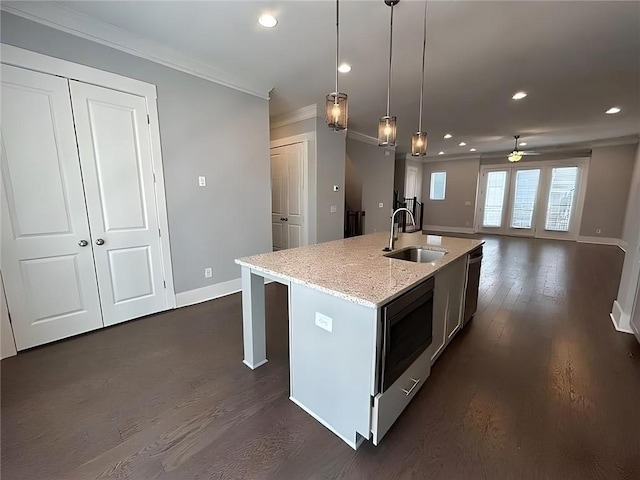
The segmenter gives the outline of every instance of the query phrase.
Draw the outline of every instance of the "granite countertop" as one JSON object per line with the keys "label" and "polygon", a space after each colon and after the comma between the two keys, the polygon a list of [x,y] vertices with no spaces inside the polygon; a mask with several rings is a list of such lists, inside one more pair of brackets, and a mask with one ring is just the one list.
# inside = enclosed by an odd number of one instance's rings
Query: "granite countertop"
{"label": "granite countertop", "polygon": [[421,281],[431,276],[443,267],[485,242],[479,240],[425,235],[420,232],[400,234],[393,251],[411,246],[423,246],[447,252],[444,256],[430,263],[418,263],[385,257],[382,249],[388,245],[388,233],[377,233],[303,247],[262,254],[236,259],[235,263],[272,276],[281,278],[369,307],[378,308]]}

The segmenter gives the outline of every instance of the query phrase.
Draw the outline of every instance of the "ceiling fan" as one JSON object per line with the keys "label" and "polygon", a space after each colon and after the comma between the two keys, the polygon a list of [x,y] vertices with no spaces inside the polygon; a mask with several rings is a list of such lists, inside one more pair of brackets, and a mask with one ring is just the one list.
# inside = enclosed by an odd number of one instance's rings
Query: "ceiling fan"
{"label": "ceiling fan", "polygon": [[520,161],[523,155],[539,155],[539,153],[531,151],[522,151],[518,149],[518,140],[520,137],[520,135],[515,135],[514,137],[515,141],[515,145],[514,149],[508,156],[508,160],[513,163]]}

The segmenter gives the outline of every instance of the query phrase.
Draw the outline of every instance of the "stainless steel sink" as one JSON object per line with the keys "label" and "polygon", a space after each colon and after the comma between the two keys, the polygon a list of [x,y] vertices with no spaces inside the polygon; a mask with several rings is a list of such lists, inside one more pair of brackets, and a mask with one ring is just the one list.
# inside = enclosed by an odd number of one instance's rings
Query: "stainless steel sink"
{"label": "stainless steel sink", "polygon": [[428,263],[437,260],[446,254],[446,252],[424,248],[414,247],[410,247],[402,249],[386,254],[384,256],[391,258],[420,263]]}

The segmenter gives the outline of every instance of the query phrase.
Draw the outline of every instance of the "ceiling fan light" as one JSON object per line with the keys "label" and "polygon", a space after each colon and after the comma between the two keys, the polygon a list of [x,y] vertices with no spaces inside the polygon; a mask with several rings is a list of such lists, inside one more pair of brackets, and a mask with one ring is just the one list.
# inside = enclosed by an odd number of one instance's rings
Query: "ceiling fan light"
{"label": "ceiling fan light", "polygon": [[334,92],[326,96],[326,120],[328,127],[336,131],[347,129],[348,115],[348,98],[346,94]]}
{"label": "ceiling fan light", "polygon": [[411,155],[415,156],[425,156],[427,148],[427,132],[417,132],[412,135],[411,149],[412,149]]}
{"label": "ceiling fan light", "polygon": [[384,116],[379,119],[378,136],[378,146],[385,147],[392,147],[396,145],[396,132],[397,128],[395,116]]}
{"label": "ceiling fan light", "polygon": [[522,154],[519,152],[514,151],[508,156],[508,160],[513,163],[520,161],[522,157]]}

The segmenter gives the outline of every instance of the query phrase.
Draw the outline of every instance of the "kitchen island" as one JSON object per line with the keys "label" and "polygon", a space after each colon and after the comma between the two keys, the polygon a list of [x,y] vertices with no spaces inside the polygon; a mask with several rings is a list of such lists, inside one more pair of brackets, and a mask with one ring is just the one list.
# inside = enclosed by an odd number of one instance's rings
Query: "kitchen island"
{"label": "kitchen island", "polygon": [[[392,253],[382,251],[388,242],[387,234],[379,233],[237,259],[242,271],[244,364],[254,369],[266,363],[265,278],[289,286],[290,399],[355,449],[366,438],[378,443],[429,376],[431,366],[462,325],[468,254],[484,242],[476,240],[424,235],[418,233],[400,234]],[[387,257],[411,247],[421,247],[436,257],[425,263]]]}

